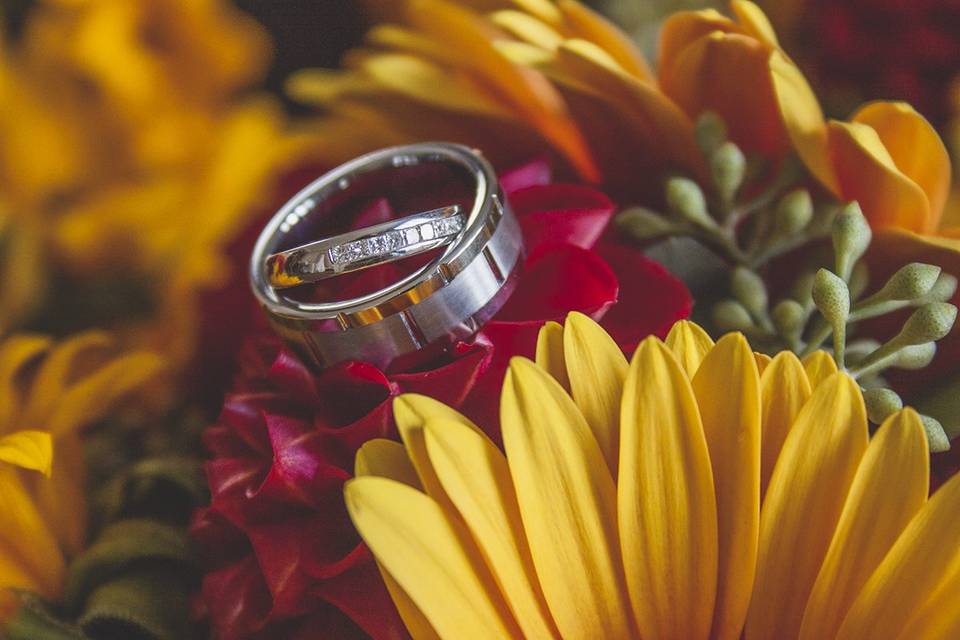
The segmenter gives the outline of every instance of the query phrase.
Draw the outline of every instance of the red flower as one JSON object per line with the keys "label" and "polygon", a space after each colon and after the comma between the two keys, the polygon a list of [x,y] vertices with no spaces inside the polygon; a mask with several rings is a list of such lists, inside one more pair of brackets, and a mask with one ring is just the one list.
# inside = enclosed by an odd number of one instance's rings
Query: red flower
{"label": "red flower", "polygon": [[533,163],[502,176],[503,187],[522,224],[528,255],[518,286],[506,305],[470,344],[460,344],[455,354],[421,371],[387,374],[365,363],[346,363],[315,374],[273,337],[265,334],[248,339],[241,355],[239,376],[224,401],[219,420],[204,433],[212,458],[206,466],[212,497],[211,504],[196,515],[192,530],[210,565],[202,587],[201,602],[218,638],[316,637],[318,628],[337,638],[372,637],[379,640],[407,637],[373,561],[349,522],[341,496],[342,483],[351,476],[355,452],[367,439],[396,436],[390,401],[398,393],[419,392],[459,408],[482,424],[496,424],[498,391],[510,356],[533,355],[538,328],[547,320],[563,318],[572,309],[597,317],[628,351],[650,332],[663,335],[676,320],[687,316],[692,300],[682,284],[638,251],[616,245],[603,236],[616,207],[594,188],[550,183],[550,171],[544,163]]}

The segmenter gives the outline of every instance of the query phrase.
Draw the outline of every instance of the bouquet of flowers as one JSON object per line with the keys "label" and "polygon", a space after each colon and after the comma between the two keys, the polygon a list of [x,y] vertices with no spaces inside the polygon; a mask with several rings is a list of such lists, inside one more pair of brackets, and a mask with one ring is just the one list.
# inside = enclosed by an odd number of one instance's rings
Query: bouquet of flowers
{"label": "bouquet of flowers", "polygon": [[[286,77],[283,97],[262,88],[271,44],[261,25],[224,0],[44,0],[9,16],[0,72],[0,481],[0,636],[14,640],[532,638],[960,638],[960,459],[950,441],[960,435],[960,338],[956,329],[960,228],[951,183],[949,95],[920,88],[926,68],[937,66],[936,83],[960,70],[937,60],[901,61],[887,83],[882,61],[852,57],[857,1],[832,14],[817,2],[770,2],[764,7],[742,0],[717,8],[665,11],[626,31],[578,0],[409,0],[360,2],[367,31],[336,68],[300,69]],[[265,318],[244,276],[257,237],[276,209],[318,175],[382,147],[431,141],[467,144],[490,162],[524,248],[508,298],[466,337],[413,363],[385,366],[361,356],[325,365]],[[402,207],[382,197],[335,218],[340,229],[356,233],[399,217]],[[869,101],[842,119],[825,116],[848,107],[849,85],[866,98],[915,97],[925,115],[903,101]],[[333,289],[401,277],[385,265]],[[910,13],[910,25],[935,23],[933,1]],[[809,41],[819,19],[832,26],[822,44]],[[641,52],[655,41],[655,65]],[[927,29],[910,41],[926,48]]]}

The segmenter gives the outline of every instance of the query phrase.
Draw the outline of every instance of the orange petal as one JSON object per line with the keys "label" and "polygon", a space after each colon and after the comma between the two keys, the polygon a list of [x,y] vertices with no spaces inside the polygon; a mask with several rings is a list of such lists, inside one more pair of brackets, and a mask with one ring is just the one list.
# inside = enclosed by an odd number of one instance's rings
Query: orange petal
{"label": "orange petal", "polygon": [[929,201],[929,217],[925,231],[929,232],[937,229],[950,190],[951,174],[951,165],[948,151],[936,131],[925,118],[905,102],[875,102],[861,108],[853,117],[853,121],[868,125],[874,129],[899,170],[917,184],[926,194]]}
{"label": "orange petal", "polygon": [[736,18],[741,29],[747,34],[772,47],[778,47],[779,43],[775,32],[769,20],[760,7],[753,3],[745,0],[732,0],[730,7]]}
{"label": "orange petal", "polygon": [[764,371],[760,378],[762,402],[761,406],[762,422],[761,485],[761,493],[765,494],[768,483],[780,454],[784,442],[797,416],[811,394],[811,386],[803,366],[797,357],[791,352],[785,351],[778,354]]}
{"label": "orange petal", "polygon": [[858,201],[865,215],[873,228],[896,227],[918,232],[927,232],[930,219],[930,205],[926,194],[917,184],[898,169],[876,131],[870,126],[860,123],[845,123],[833,121],[828,124],[830,151],[839,185],[839,194],[842,198]]}
{"label": "orange petal", "polygon": [[761,152],[768,156],[777,157],[789,150],[789,142],[780,113],[769,71],[771,47],[747,35],[714,31],[685,48],[674,58],[665,62],[661,72],[661,87],[691,118],[695,118],[706,110],[714,111],[724,119],[732,139],[747,150]]}
{"label": "orange petal", "polygon": [[803,365],[809,381],[811,390],[815,390],[820,383],[834,374],[838,371],[836,363],[832,356],[825,351],[821,350],[817,350],[803,358]]}
{"label": "orange petal", "polygon": [[712,8],[699,11],[686,11],[672,14],[664,23],[660,31],[658,52],[659,70],[659,79],[663,83],[666,68],[672,65],[681,52],[696,41],[716,31],[731,33],[737,31],[737,26],[732,20]]}
{"label": "orange petal", "polygon": [[573,36],[589,40],[603,49],[631,75],[641,80],[652,82],[654,79],[647,61],[635,43],[624,32],[588,7],[574,0],[560,0],[558,5]]}

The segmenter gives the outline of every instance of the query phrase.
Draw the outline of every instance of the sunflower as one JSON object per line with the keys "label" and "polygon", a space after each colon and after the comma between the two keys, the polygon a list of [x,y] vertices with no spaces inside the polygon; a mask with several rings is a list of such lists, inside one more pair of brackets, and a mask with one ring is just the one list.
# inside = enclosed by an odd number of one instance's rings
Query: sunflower
{"label": "sunflower", "polygon": [[394,406],[403,444],[375,439],[357,453],[357,477],[344,490],[351,517],[376,557],[396,605],[414,638],[741,638],[916,638],[954,638],[960,629],[960,613],[952,601],[960,584],[960,519],[960,478],[954,478],[928,499],[928,447],[920,418],[909,408],[892,415],[871,438],[860,388],[842,371],[813,386],[798,358],[786,351],[769,360],[756,358],[742,334],[729,334],[715,343],[697,326],[681,321],[664,342],[652,337],[641,343],[629,364],[610,337],[586,316],[571,314],[564,325],[548,324],[540,335],[536,363],[518,357],[512,363],[500,398],[504,452],[463,416],[435,401],[416,395],[399,396]]}

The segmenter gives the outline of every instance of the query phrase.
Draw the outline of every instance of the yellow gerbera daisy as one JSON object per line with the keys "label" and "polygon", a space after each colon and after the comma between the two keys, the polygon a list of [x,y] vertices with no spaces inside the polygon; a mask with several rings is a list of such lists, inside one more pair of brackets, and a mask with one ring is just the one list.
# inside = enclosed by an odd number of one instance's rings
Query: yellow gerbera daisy
{"label": "yellow gerbera daisy", "polygon": [[928,500],[928,447],[920,418],[909,408],[892,415],[871,439],[860,388],[840,371],[813,388],[801,362],[789,351],[770,359],[756,359],[743,335],[732,333],[714,344],[698,326],[680,322],[664,342],[652,337],[642,342],[629,364],[610,337],[586,316],[571,314],[564,326],[550,324],[541,333],[536,362],[514,358],[500,398],[504,453],[474,425],[448,407],[419,395],[400,396],[394,406],[403,444],[375,439],[357,454],[357,476],[344,490],[351,517],[378,560],[397,607],[415,638],[741,638],[949,638],[960,632],[960,612],[953,601],[960,585],[960,478],[954,478]]}

